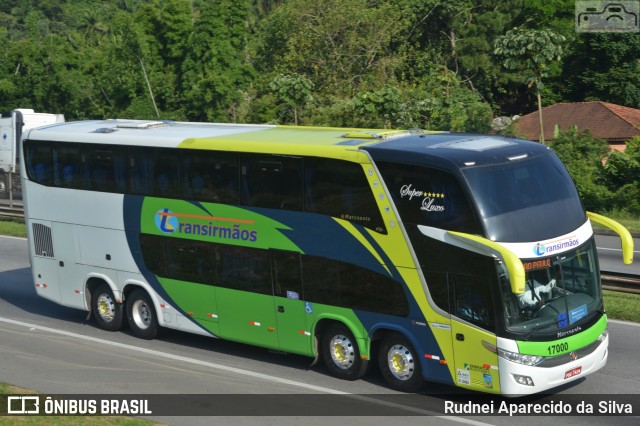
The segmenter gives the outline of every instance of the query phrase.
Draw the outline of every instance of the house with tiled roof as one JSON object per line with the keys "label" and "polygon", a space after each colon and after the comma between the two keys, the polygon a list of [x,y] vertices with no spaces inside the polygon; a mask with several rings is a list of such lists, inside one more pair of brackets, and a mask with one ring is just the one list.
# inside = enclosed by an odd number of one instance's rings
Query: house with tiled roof
{"label": "house with tiled roof", "polygon": [[[543,108],[542,112],[543,116],[544,134],[545,141],[552,141],[557,128],[563,131],[567,131],[575,125],[579,131],[589,130],[593,136],[606,140],[611,148],[623,151],[626,146],[626,141],[640,135],[640,110],[606,102],[594,101],[595,102],[560,103]],[[537,111],[521,117],[515,124],[516,133],[530,140],[538,141],[540,133],[539,112]]]}

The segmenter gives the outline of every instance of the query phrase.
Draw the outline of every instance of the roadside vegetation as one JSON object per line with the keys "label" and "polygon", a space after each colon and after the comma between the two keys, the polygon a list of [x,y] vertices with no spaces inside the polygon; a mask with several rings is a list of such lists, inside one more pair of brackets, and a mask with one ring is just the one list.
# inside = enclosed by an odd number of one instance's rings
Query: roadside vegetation
{"label": "roadside vegetation", "polygon": [[26,238],[26,229],[23,220],[19,219],[9,218],[0,216],[0,235],[4,235],[9,236]]}

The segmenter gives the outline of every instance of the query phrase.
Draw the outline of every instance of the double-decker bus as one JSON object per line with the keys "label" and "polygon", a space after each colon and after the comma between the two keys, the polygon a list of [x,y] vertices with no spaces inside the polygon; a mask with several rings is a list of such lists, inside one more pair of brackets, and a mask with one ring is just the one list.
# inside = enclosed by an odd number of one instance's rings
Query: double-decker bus
{"label": "double-decker bus", "polygon": [[575,380],[602,368],[607,361],[608,335],[591,220],[602,223],[621,234],[624,262],[632,261],[633,241],[623,226],[601,216],[585,212],[569,174],[551,149],[541,144],[499,136],[276,126],[110,120],[62,123],[31,130],[23,137],[22,174],[32,272],[37,294],[60,304],[89,311],[104,330],[118,330],[127,324],[133,334],[151,340],[162,326],[322,359],[333,376],[351,381],[363,376],[374,361],[392,389],[415,392],[425,381],[444,383],[472,390],[512,395],[540,392]]}

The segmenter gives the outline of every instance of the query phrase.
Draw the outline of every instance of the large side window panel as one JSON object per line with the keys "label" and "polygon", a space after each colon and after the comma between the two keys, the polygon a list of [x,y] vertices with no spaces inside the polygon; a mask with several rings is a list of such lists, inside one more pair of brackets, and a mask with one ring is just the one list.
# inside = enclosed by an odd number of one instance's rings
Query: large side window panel
{"label": "large side window panel", "polygon": [[256,293],[267,294],[272,294],[269,258],[269,252],[265,250],[225,245],[216,245],[214,250],[216,275],[215,282],[217,286]]}
{"label": "large side window panel", "polygon": [[57,144],[54,148],[54,181],[56,186],[68,188],[82,188],[82,158],[79,145],[73,144]]}
{"label": "large side window panel", "polygon": [[53,165],[52,144],[48,142],[27,141],[25,144],[27,172],[30,180],[46,185],[50,185],[54,183],[53,174]]}
{"label": "large side window panel", "polygon": [[342,304],[346,307],[380,313],[401,316],[406,316],[409,312],[409,306],[402,285],[396,281],[372,271],[354,266],[346,263],[341,263],[340,268],[340,289]]}
{"label": "large side window panel", "polygon": [[192,150],[182,150],[183,193],[186,198],[201,201],[232,204],[239,204],[239,174],[238,155],[234,153]]}
{"label": "large side window panel", "polygon": [[495,330],[494,319],[494,314],[490,286],[486,278],[456,274],[449,274],[449,280],[453,298],[452,302],[453,310],[452,314],[491,331]]}
{"label": "large side window panel", "polygon": [[96,191],[126,193],[128,190],[128,171],[127,162],[128,158],[126,148],[115,146],[109,146],[91,145],[85,151],[87,175],[85,181],[86,188]]}
{"label": "large side window panel", "polygon": [[178,280],[207,284],[211,284],[213,279],[213,266],[211,250],[211,245],[206,243],[168,238],[165,242],[164,249],[164,256],[166,261],[165,270],[167,277]]}
{"label": "large side window panel", "polygon": [[401,284],[390,278],[360,267],[346,263],[312,256],[303,256],[302,261],[305,300],[313,302],[398,316],[406,316],[410,310],[407,299]]}
{"label": "large side window panel", "polygon": [[162,277],[166,277],[165,268],[164,243],[167,239],[166,237],[144,234],[140,234],[140,245],[145,265],[154,274]]}
{"label": "large side window panel", "polygon": [[271,156],[247,154],[241,156],[241,183],[242,203],[250,206],[291,210],[302,210],[302,159],[298,158],[282,156]]}
{"label": "large side window panel", "polygon": [[300,254],[292,252],[278,251],[273,250],[271,254],[274,294],[276,296],[292,299],[304,299],[302,288],[302,282],[301,259]]}
{"label": "large side window panel", "polygon": [[314,256],[302,256],[302,266],[303,280],[305,292],[305,300],[323,304],[342,306],[340,291],[340,278],[338,262]]}
{"label": "large side window panel", "polygon": [[382,233],[387,231],[366,177],[360,164],[341,160],[318,158],[305,158],[305,210],[343,219],[353,222]]}
{"label": "large side window panel", "polygon": [[132,193],[144,195],[152,195],[158,197],[179,197],[180,187],[179,162],[179,151],[172,149],[153,149],[140,147],[132,149],[131,162],[131,171],[132,175],[131,184]]}

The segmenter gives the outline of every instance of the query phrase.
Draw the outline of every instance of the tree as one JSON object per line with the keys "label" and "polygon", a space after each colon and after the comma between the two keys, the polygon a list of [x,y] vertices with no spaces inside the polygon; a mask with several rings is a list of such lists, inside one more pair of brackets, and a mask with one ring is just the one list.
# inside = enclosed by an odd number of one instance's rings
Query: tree
{"label": "tree", "polygon": [[505,34],[497,38],[494,44],[494,54],[501,59],[503,67],[510,70],[519,70],[527,72],[528,87],[535,86],[540,120],[540,142],[545,144],[542,110],[541,90],[543,86],[542,79],[548,76],[550,64],[561,59],[563,51],[562,47],[565,37],[550,30],[533,30],[520,27],[516,27]]}
{"label": "tree", "polygon": [[293,109],[294,121],[295,126],[299,124],[299,120],[300,110],[306,106],[313,98],[312,93],[314,86],[313,82],[304,76],[295,73],[290,75],[279,74],[270,84],[270,88],[274,93],[279,101]]}
{"label": "tree", "polygon": [[194,24],[194,29],[189,38],[188,45],[189,49],[182,64],[182,80],[183,102],[189,119],[200,121],[236,121],[236,112],[238,104],[243,101],[242,90],[246,89],[253,77],[253,70],[247,59],[246,48],[249,35],[247,24],[250,7],[249,0],[219,0],[214,2],[204,2],[198,18]]}
{"label": "tree", "polygon": [[573,101],[594,100],[602,100],[635,108],[640,108],[640,51],[640,33],[611,33],[605,34],[581,33],[572,46],[572,50],[566,58],[563,68],[562,79],[568,83],[563,95]]}
{"label": "tree", "polygon": [[580,132],[574,127],[564,132],[560,132],[553,140],[550,146],[564,164],[574,181],[586,209],[592,211],[603,211],[610,207],[613,199],[613,195],[606,185],[604,169],[603,164],[609,150],[607,143],[603,140],[592,136],[588,130]]}

